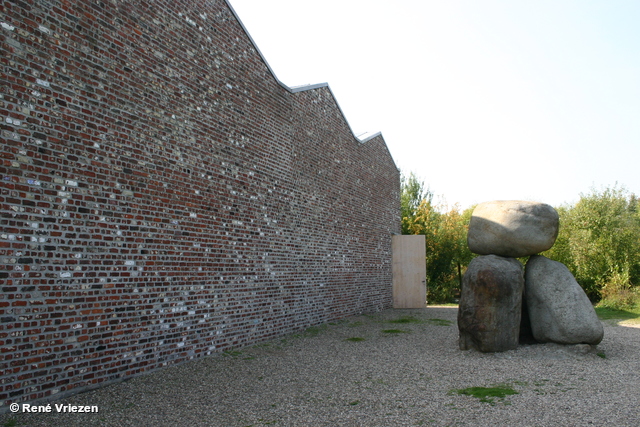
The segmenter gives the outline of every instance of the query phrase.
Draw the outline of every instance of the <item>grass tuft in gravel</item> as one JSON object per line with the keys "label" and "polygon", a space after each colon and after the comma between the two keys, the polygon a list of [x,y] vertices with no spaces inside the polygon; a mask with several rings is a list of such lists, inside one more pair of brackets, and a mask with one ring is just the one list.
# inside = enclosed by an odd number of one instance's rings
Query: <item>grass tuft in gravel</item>
{"label": "grass tuft in gravel", "polygon": [[309,337],[313,337],[317,336],[328,329],[328,325],[326,324],[322,324],[317,326],[312,326],[308,328],[304,331],[304,336]]}
{"label": "grass tuft in gravel", "polygon": [[421,323],[422,321],[412,316],[405,316],[400,318],[387,321],[390,323],[400,324],[415,323]]}
{"label": "grass tuft in gravel", "polygon": [[396,334],[405,333],[409,333],[409,331],[407,331],[399,329],[386,329],[381,331],[384,333],[389,334]]}
{"label": "grass tuft in gravel", "polygon": [[450,320],[435,318],[431,318],[427,320],[427,322],[433,325],[440,326],[451,326],[454,322]]}
{"label": "grass tuft in gravel", "polygon": [[477,398],[482,402],[492,404],[490,405],[495,405],[495,399],[504,400],[505,396],[511,395],[520,394],[509,385],[502,384],[491,387],[468,387],[470,388],[452,390],[453,393],[470,396]]}

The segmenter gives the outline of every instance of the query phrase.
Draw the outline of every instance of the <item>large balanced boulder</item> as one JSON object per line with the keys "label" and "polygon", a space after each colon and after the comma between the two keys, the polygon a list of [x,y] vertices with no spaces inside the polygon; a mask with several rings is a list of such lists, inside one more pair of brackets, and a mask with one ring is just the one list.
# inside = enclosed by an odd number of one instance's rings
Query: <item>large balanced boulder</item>
{"label": "large balanced boulder", "polygon": [[472,213],[468,233],[468,245],[471,252],[482,255],[494,254],[506,257],[521,257],[533,255],[551,248],[557,238],[559,227],[559,217],[557,212],[552,206],[543,203],[524,201],[493,201],[478,204]]}
{"label": "large balanced boulder", "polygon": [[561,344],[586,344],[597,345],[602,340],[604,332],[603,327],[590,301],[567,267],[563,264],[538,255],[530,258],[526,264],[525,273],[525,295],[533,337],[539,342],[551,342]]}
{"label": "large balanced boulder", "polygon": [[518,260],[491,255],[477,257],[471,261],[463,278],[458,314],[459,344],[461,350],[467,350],[473,348],[483,352],[498,352],[514,349],[518,346],[520,327],[522,299],[524,284],[523,266]]}

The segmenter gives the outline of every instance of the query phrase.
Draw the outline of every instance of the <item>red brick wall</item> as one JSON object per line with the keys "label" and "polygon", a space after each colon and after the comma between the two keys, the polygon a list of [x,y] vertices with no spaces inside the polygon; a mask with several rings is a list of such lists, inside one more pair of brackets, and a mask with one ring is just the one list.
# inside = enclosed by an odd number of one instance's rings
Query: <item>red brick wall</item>
{"label": "red brick wall", "polygon": [[399,174],[380,135],[363,143],[354,138],[328,86],[293,92],[277,81],[226,2],[220,0],[120,1],[43,0],[37,1],[0,0],[0,124],[2,143],[0,154],[0,254],[2,291],[0,295],[0,408],[12,402],[58,397],[226,349],[246,345],[345,316],[391,306],[391,234],[399,232]]}

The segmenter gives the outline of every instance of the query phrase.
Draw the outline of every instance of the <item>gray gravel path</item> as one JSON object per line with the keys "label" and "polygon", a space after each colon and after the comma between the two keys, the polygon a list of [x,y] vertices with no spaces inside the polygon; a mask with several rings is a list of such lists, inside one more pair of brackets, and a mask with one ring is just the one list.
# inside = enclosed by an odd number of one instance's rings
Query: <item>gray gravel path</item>
{"label": "gray gravel path", "polygon": [[[640,426],[640,329],[606,324],[604,341],[595,349],[585,346],[564,347],[550,344],[527,346],[506,353],[492,354],[458,350],[456,318],[457,309],[452,307],[430,307],[418,310],[387,310],[381,313],[353,317],[298,334],[185,364],[54,402],[60,405],[97,405],[100,412],[91,414],[21,413],[0,415],[0,425],[12,420],[18,425],[37,426],[367,426],[583,426],[591,425]],[[472,396],[458,394],[455,390],[471,387],[490,387],[499,384],[507,385],[519,393],[489,403]],[[392,323],[403,318],[406,323]]]}

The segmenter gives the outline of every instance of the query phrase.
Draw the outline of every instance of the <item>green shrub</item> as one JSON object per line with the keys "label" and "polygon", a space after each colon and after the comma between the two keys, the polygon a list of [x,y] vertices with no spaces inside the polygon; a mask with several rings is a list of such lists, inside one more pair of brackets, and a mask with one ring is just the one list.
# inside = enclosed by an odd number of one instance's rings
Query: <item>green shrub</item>
{"label": "green shrub", "polygon": [[459,281],[457,278],[442,282],[430,283],[427,289],[427,300],[429,304],[438,304],[456,302],[459,300],[460,294],[460,288]]}
{"label": "green shrub", "polygon": [[604,281],[600,285],[601,300],[598,305],[602,307],[620,310],[632,308],[640,306],[640,290],[636,287],[631,287],[630,282],[629,271],[626,269],[621,272],[615,271]]}
{"label": "green shrub", "polygon": [[557,208],[560,218],[560,229],[558,237],[553,247],[543,254],[566,265],[592,301],[609,300],[604,303],[619,306],[626,306],[636,299],[634,286],[640,285],[640,244],[640,207],[637,197],[620,188],[614,187],[598,191],[594,190],[589,194],[581,194],[580,200],[573,206],[564,206]]}

